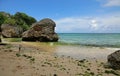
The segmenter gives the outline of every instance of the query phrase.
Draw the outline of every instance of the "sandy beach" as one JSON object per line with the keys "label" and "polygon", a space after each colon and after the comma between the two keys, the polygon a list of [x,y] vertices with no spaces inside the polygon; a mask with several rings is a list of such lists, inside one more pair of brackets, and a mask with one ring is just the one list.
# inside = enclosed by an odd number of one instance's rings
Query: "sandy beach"
{"label": "sandy beach", "polygon": [[[89,47],[85,49],[85,47],[80,48],[79,50],[78,47],[73,47],[66,45],[68,46],[59,46],[55,45],[54,47],[53,43],[50,43],[47,47],[45,43],[39,43],[39,45],[34,45],[34,43],[26,42],[17,43],[15,42],[16,43],[12,43],[5,45],[0,45],[0,76],[109,76],[118,76],[120,75],[120,71],[119,70],[115,70],[108,68],[104,68],[105,63],[106,65],[107,60],[105,57],[104,59],[105,55],[106,55],[114,51],[115,50],[110,49],[94,47]],[[72,50],[78,50],[78,52],[76,53],[72,52]],[[103,54],[103,57],[101,57],[100,58],[98,54],[102,55]],[[19,50],[19,46],[21,46],[20,52]],[[93,52],[87,52],[91,50],[93,50]],[[100,50],[105,53],[103,53],[102,53],[98,50]],[[76,54],[80,54],[81,53],[80,57]],[[80,50],[81,48],[82,52],[80,52]],[[66,52],[69,51],[69,53]],[[64,53],[63,51],[64,49]],[[109,50],[111,51],[108,51]],[[96,51],[98,52],[95,52]],[[94,55],[96,56],[93,56]],[[86,56],[88,57],[85,57]]]}

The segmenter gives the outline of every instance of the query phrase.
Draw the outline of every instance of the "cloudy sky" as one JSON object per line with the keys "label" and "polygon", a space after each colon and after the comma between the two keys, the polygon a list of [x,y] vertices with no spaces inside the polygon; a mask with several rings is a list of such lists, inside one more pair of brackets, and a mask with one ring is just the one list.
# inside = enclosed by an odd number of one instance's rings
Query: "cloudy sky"
{"label": "cloudy sky", "polygon": [[39,21],[41,19],[45,18],[49,18],[53,19],[56,23],[56,32],[61,33],[120,33],[120,0],[0,0],[0,11],[4,11],[13,14],[17,12],[23,12],[34,17]]}

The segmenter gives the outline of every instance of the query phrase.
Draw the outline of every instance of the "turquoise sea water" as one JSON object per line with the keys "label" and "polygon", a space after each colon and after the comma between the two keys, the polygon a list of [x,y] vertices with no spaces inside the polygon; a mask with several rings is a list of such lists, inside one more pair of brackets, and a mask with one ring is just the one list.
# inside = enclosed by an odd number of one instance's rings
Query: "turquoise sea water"
{"label": "turquoise sea water", "polygon": [[59,42],[62,43],[70,44],[77,45],[92,46],[96,46],[100,47],[98,46],[112,47],[120,47],[120,33],[59,33],[59,39],[60,37]]}

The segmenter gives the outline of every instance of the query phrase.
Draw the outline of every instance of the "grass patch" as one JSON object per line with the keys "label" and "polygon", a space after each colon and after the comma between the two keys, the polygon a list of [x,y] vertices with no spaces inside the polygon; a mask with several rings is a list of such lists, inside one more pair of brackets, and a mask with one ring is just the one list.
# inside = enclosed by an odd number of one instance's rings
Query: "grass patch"
{"label": "grass patch", "polygon": [[108,74],[114,74],[112,75],[120,76],[120,73],[119,75],[116,71],[112,70],[105,70],[105,73]]}
{"label": "grass patch", "polygon": [[87,59],[83,59],[78,61],[81,63],[84,63],[86,60]]}
{"label": "grass patch", "polygon": [[6,41],[11,42],[18,42],[22,41],[22,38],[2,38]]}
{"label": "grass patch", "polygon": [[48,62],[44,62],[44,64],[46,64],[52,67],[52,64]]}
{"label": "grass patch", "polygon": [[29,56],[25,54],[21,55],[20,53],[16,53],[17,58],[18,57],[22,56],[20,57],[26,57],[24,58],[28,59],[33,62],[36,61],[34,60],[36,59],[31,56]]}
{"label": "grass patch", "polygon": [[35,60],[35,58],[30,58],[30,60],[34,62]]}
{"label": "grass patch", "polygon": [[66,70],[66,68],[62,67],[64,68],[59,69],[62,70]]}
{"label": "grass patch", "polygon": [[12,47],[12,45],[7,45],[6,48],[8,48],[8,49]]}
{"label": "grass patch", "polygon": [[20,53],[16,53],[16,56],[19,57],[21,56]]}

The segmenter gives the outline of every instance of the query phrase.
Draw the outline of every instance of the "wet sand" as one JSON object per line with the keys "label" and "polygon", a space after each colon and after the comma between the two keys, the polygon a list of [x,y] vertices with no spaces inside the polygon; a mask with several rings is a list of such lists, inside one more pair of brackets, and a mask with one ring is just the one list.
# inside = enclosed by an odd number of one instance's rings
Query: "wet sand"
{"label": "wet sand", "polygon": [[[91,59],[95,58],[97,59],[106,60],[108,55],[116,51],[117,50],[119,50],[120,48],[115,48],[101,47],[95,47],[87,46],[73,45],[58,45],[60,44],[56,45],[57,44],[52,42],[50,43],[46,43],[32,42],[22,42],[21,45],[24,44],[26,46],[30,46],[34,48],[41,49],[42,49],[42,51],[51,53],[52,54],[59,56],[64,56],[62,55],[67,56],[69,56],[76,59],[86,59],[84,58]],[[28,50],[23,47],[25,46],[22,46],[23,50],[25,50],[25,52],[27,52],[26,50]]]}
{"label": "wet sand", "polygon": [[[38,43],[23,42],[19,43],[11,43],[8,45],[0,45],[0,76],[117,76],[114,74],[119,74],[120,72],[119,70],[114,70],[110,68],[104,68],[104,64],[105,64],[107,60],[106,59],[107,55],[115,51],[115,49],[108,48],[90,47],[85,47],[66,45],[54,45],[54,43],[47,43],[49,44],[43,43]],[[19,51],[19,46],[21,46],[20,50]],[[116,73],[113,73],[114,72]]]}

